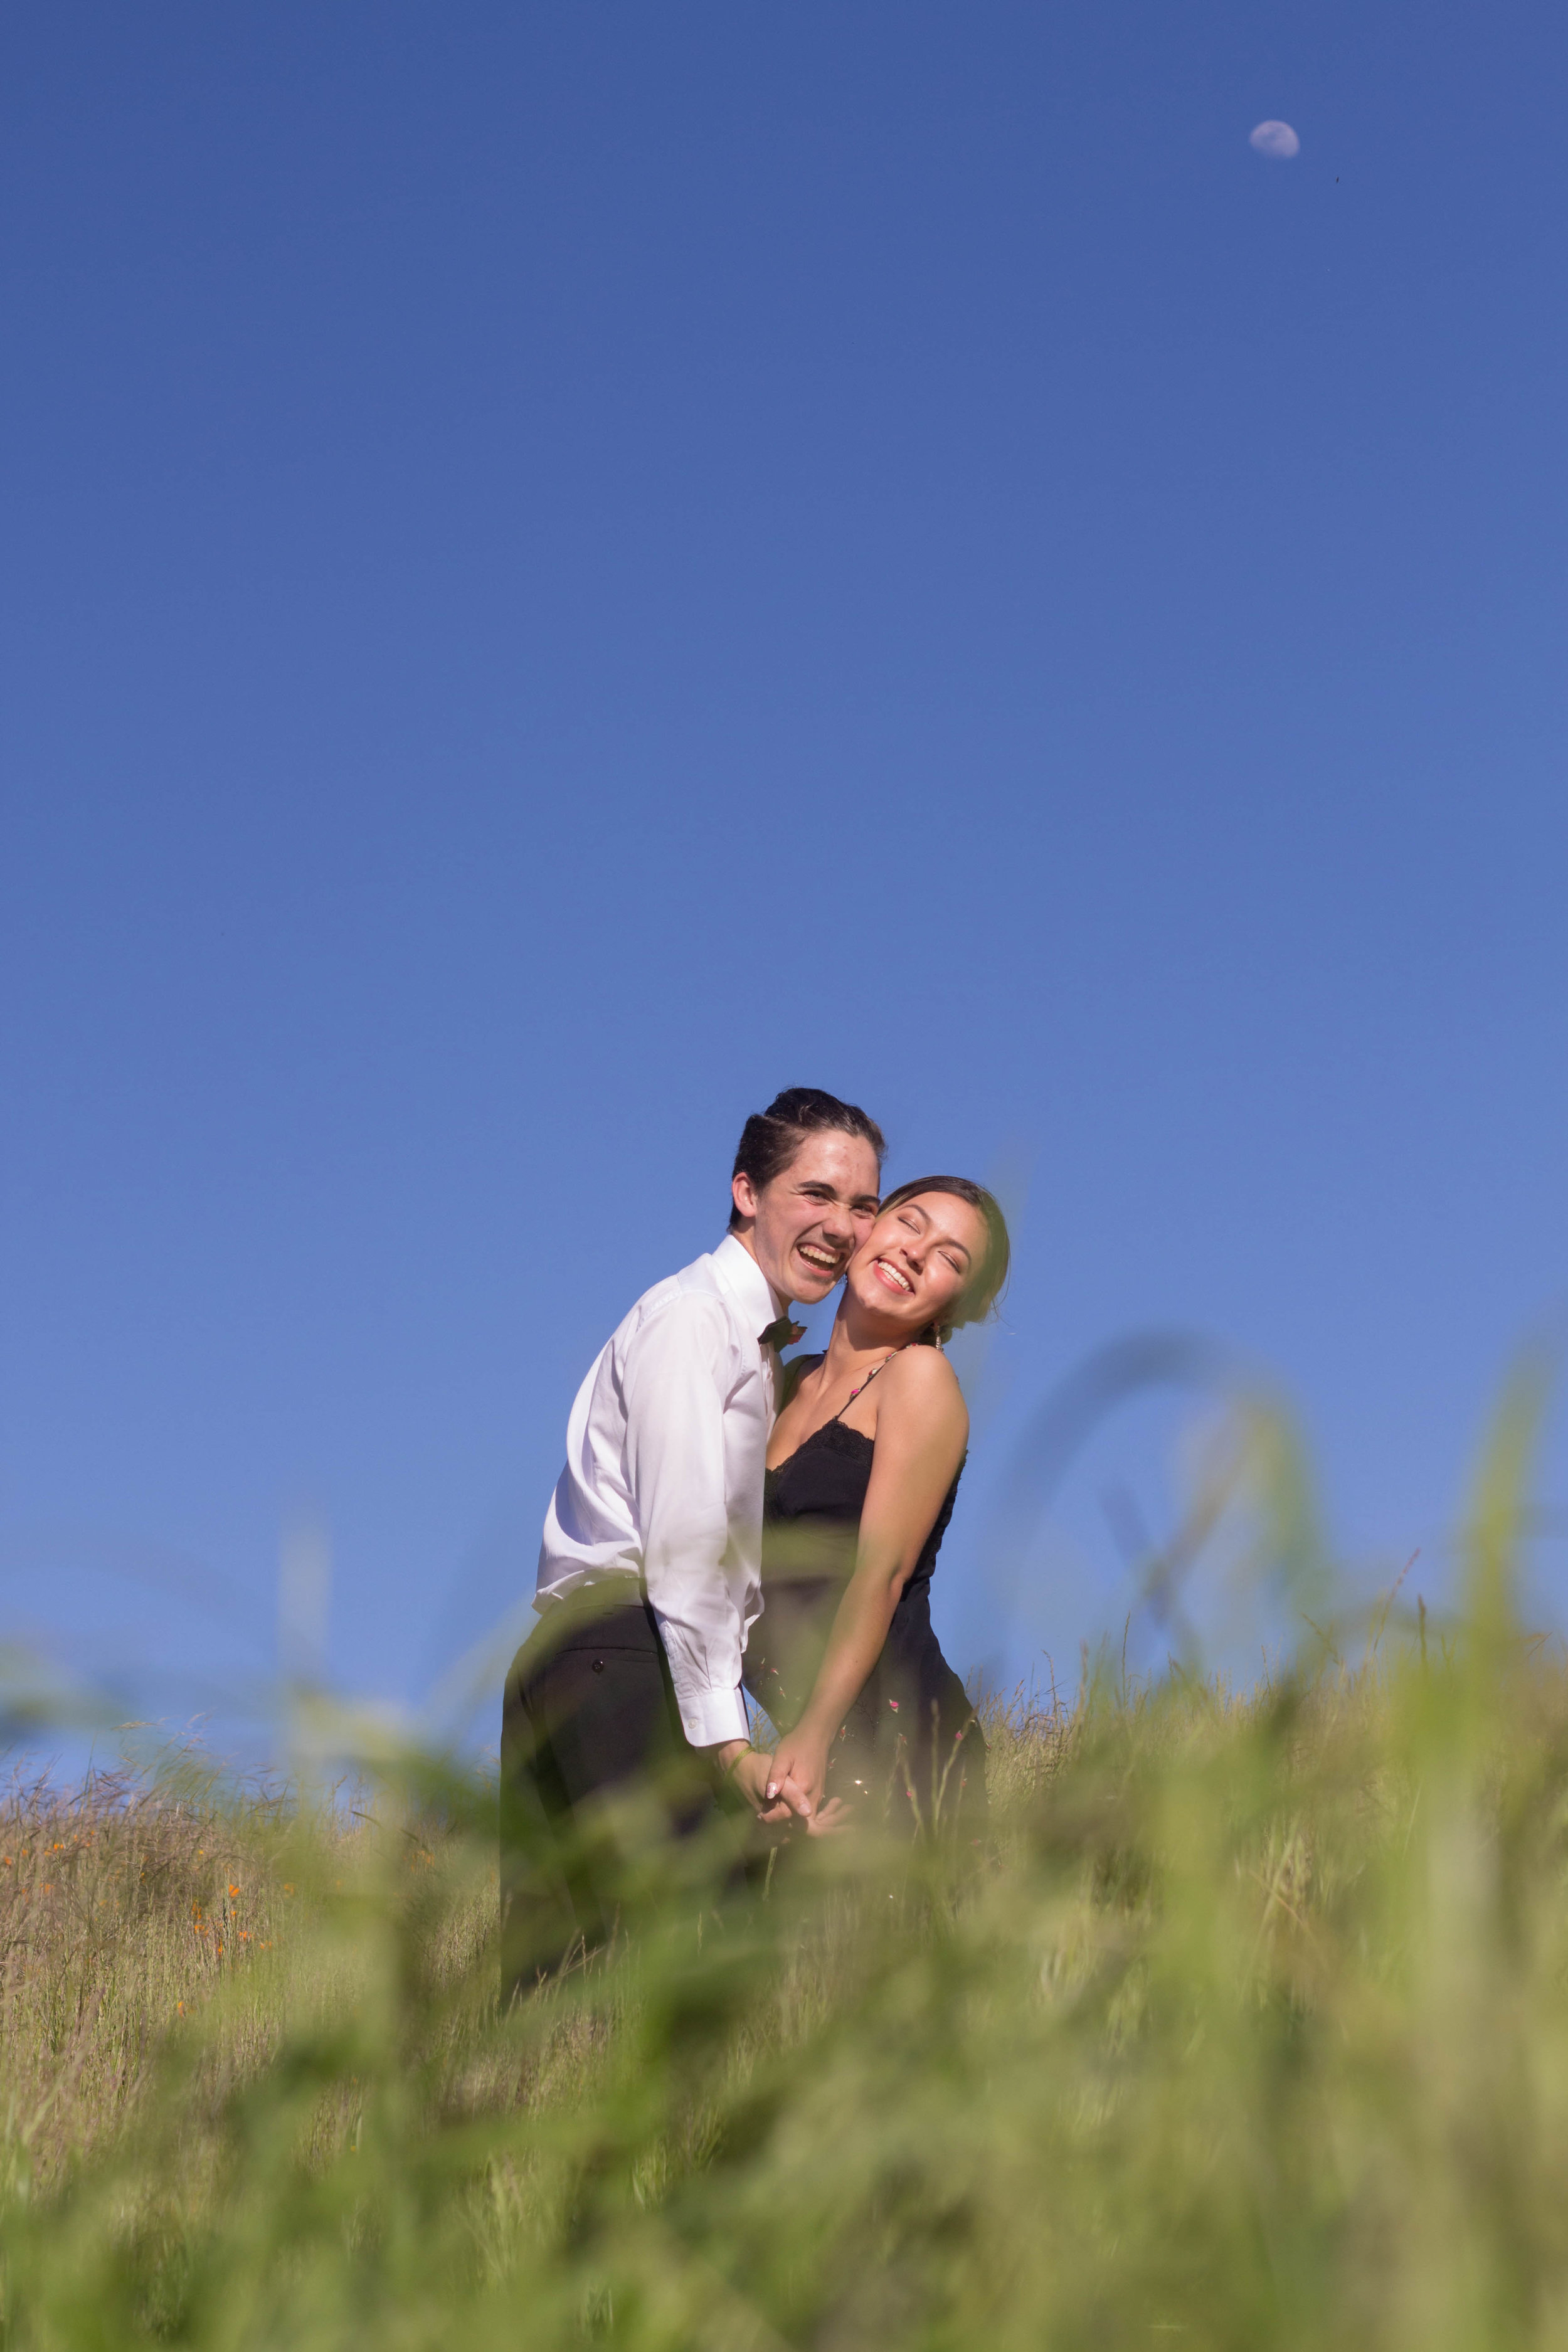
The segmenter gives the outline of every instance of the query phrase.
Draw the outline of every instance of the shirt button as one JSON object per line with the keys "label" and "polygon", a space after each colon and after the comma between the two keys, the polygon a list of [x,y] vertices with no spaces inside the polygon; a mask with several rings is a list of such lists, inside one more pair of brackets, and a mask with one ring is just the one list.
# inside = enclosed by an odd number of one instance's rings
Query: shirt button
{"label": "shirt button", "polygon": [[601,1658],[595,1658],[593,1663],[593,1671],[596,1674],[603,1673],[605,1666],[605,1661]]}

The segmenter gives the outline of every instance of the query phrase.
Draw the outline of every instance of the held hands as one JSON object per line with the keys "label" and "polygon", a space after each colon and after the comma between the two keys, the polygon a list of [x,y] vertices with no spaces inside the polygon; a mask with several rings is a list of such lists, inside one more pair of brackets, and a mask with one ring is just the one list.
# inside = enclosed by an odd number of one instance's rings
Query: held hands
{"label": "held hands", "polygon": [[808,1822],[812,1809],[797,1783],[777,1773],[769,1754],[737,1740],[711,1752],[721,1772],[762,1822],[773,1826],[787,1823],[797,1818]]}
{"label": "held hands", "polygon": [[795,1790],[799,1801],[795,1808],[804,1816],[808,1834],[826,1834],[840,1825],[846,1810],[839,1799],[825,1800],[829,1742],[804,1718],[793,1732],[782,1737],[773,1757],[763,1791],[767,1798]]}
{"label": "held hands", "polygon": [[787,1823],[799,1817],[809,1827],[813,1809],[801,1787],[791,1778],[779,1778],[773,1760],[764,1751],[750,1749],[734,1767],[731,1778],[741,1790],[763,1823],[773,1825]]}
{"label": "held hands", "polygon": [[772,1756],[738,1740],[707,1751],[723,1778],[730,1781],[762,1824],[777,1829],[798,1824],[811,1836],[829,1834],[846,1825],[847,1809],[839,1799],[824,1799],[828,1742],[808,1738],[799,1727]]}

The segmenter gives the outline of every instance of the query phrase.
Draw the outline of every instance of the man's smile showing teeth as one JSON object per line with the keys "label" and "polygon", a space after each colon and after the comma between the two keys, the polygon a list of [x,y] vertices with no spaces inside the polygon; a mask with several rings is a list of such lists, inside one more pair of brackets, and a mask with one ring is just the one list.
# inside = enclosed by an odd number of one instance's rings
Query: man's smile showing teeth
{"label": "man's smile showing teeth", "polygon": [[799,1255],[812,1265],[824,1271],[831,1272],[836,1270],[839,1263],[837,1255],[830,1252],[818,1245],[802,1244],[798,1245]]}
{"label": "man's smile showing teeth", "polygon": [[872,1261],[873,1269],[889,1287],[894,1288],[903,1295],[912,1295],[913,1285],[895,1267],[884,1258],[879,1257]]}

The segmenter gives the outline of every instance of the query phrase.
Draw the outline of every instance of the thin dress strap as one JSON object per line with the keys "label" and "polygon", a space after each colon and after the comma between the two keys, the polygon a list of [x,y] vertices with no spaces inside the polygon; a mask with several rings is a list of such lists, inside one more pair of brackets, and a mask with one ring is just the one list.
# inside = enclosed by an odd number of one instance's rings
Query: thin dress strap
{"label": "thin dress strap", "polygon": [[864,1381],[852,1390],[836,1414],[830,1418],[832,1422],[837,1422],[849,1405],[869,1385],[892,1359],[892,1355],[901,1351],[896,1349],[871,1370]]}

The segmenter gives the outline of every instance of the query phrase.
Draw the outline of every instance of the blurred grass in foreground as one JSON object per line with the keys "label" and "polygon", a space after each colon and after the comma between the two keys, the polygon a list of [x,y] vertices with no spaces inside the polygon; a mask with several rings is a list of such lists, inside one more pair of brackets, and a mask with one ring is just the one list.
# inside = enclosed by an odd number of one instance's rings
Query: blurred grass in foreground
{"label": "blurred grass in foreground", "polygon": [[[1510,1593],[1538,1389],[1527,1381],[1508,1402],[1479,1483],[1461,1619],[1439,1637],[1391,1616],[1370,1664],[1299,1668],[1243,1697],[1177,1675],[1158,1689],[1085,1692],[1073,1712],[997,1711],[991,1725],[994,1848],[973,1878],[849,1841],[787,1858],[761,1900],[718,1899],[686,1853],[683,1886],[627,1885],[626,1931],[608,1955],[502,2015],[496,2000],[494,1790],[413,1757],[387,1766],[353,1810],[248,1800],[178,1766],[155,1781],[16,1800],[0,1834],[3,2304],[6,2347],[613,2344],[669,2352],[1144,2344],[1455,2347],[1568,2343],[1568,1675],[1519,1636]],[[1281,1469],[1270,1547],[1296,1540],[1300,1482]]]}

